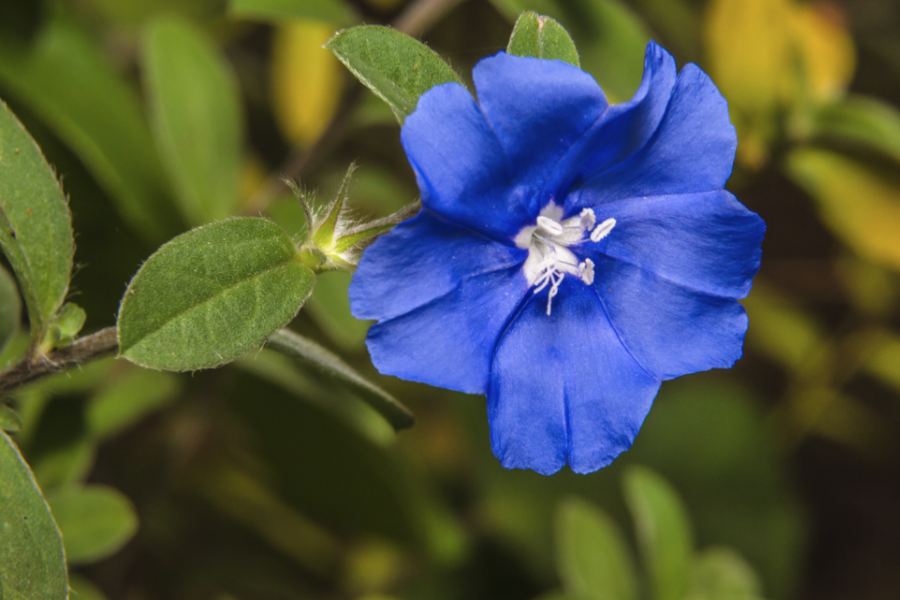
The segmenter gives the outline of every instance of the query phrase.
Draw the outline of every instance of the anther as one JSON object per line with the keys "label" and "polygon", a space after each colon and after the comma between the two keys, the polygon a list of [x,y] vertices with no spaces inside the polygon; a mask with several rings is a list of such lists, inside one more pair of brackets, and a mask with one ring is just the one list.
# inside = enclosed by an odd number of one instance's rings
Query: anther
{"label": "anther", "polygon": [[610,217],[598,225],[590,234],[590,240],[595,243],[600,241],[610,233],[616,224],[616,219]]}
{"label": "anther", "polygon": [[537,226],[539,230],[551,236],[556,236],[563,233],[563,226],[558,222],[545,216],[539,216],[537,219]]}

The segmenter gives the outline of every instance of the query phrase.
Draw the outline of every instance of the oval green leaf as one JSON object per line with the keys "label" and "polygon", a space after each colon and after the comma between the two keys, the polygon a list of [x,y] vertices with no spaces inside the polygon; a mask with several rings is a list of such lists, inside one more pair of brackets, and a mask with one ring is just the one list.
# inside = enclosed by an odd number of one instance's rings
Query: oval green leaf
{"label": "oval green leaf", "polygon": [[516,22],[508,46],[507,52],[512,55],[533,57],[550,60],[558,59],[578,67],[580,63],[577,50],[573,41],[567,31],[554,19],[540,15],[532,11],[525,11]]}
{"label": "oval green leaf", "polygon": [[118,552],[136,533],[138,526],[138,519],[130,500],[115,489],[103,486],[67,487],[47,498],[62,535],[67,559],[70,564],[81,564],[95,562]]}
{"label": "oval green leaf", "polygon": [[215,367],[237,358],[263,342],[266,337],[290,321],[310,294],[314,284],[314,274],[299,262],[297,251],[288,235],[272,222],[257,217],[222,221],[187,232],[161,247],[138,271],[125,293],[118,316],[120,356],[142,366],[167,370],[184,371]]}
{"label": "oval green leaf", "polygon": [[461,80],[440,56],[422,43],[403,33],[387,27],[371,25],[355,27],[338,32],[325,46],[336,55],[359,80],[389,105],[400,123],[415,110],[419,97],[434,86],[452,82],[462,85]]}
{"label": "oval green leaf", "polygon": [[660,476],[645,468],[631,467],[623,476],[625,498],[635,523],[636,533],[646,569],[650,579],[651,597],[657,600],[682,600],[687,592],[693,549],[692,535],[686,511],[675,490]]}
{"label": "oval green leaf", "polygon": [[66,600],[68,593],[66,562],[61,537],[48,507],[27,465],[16,447],[5,433],[0,432],[0,581],[5,598],[13,600],[35,599],[48,600]]}
{"label": "oval green leaf", "polygon": [[173,17],[157,20],[147,30],[143,52],[145,82],[149,98],[151,121],[156,144],[180,201],[180,206],[186,219],[194,225],[226,218],[234,212],[238,198],[242,136],[242,115],[236,84],[229,67],[206,35],[185,21]]}
{"label": "oval green leaf", "polygon": [[637,580],[632,554],[617,526],[604,512],[578,499],[570,499],[563,502],[558,509],[555,528],[557,568],[568,596],[585,600],[637,600]]}
{"label": "oval green leaf", "polygon": [[0,243],[16,275],[28,310],[33,340],[40,340],[67,293],[74,251],[74,244],[67,202],[52,170],[45,160],[39,148],[5,104],[0,100]]}
{"label": "oval green leaf", "polygon": [[138,98],[128,84],[114,69],[97,44],[77,28],[57,19],[42,30],[30,51],[24,52],[0,39],[0,81],[50,127],[79,157],[108,193],[122,216],[133,229],[149,241],[159,243],[178,232],[181,226],[173,222],[171,198],[166,187],[166,178],[161,166]]}
{"label": "oval green leaf", "polygon": [[9,343],[18,331],[20,321],[21,309],[21,303],[17,286],[15,282],[6,269],[0,266],[0,353],[1,355]]}
{"label": "oval green leaf", "polygon": [[13,409],[5,404],[0,403],[0,430],[11,432],[16,432],[20,431],[22,427],[22,423],[21,419]]}
{"label": "oval green leaf", "polygon": [[900,111],[892,106],[876,99],[863,96],[850,96],[840,101],[827,104],[817,108],[813,113],[810,126],[810,132],[813,137],[848,145],[874,149],[900,162]]}
{"label": "oval green leaf", "polygon": [[690,590],[685,600],[761,600],[761,584],[758,576],[753,569],[739,554],[727,547],[707,549],[697,557],[692,568]]}
{"label": "oval green leaf", "polygon": [[353,23],[354,16],[352,11],[348,8],[346,3],[340,0],[230,0],[229,7],[229,13],[235,17],[243,17],[268,21],[281,22],[299,19],[323,21],[340,25]]}

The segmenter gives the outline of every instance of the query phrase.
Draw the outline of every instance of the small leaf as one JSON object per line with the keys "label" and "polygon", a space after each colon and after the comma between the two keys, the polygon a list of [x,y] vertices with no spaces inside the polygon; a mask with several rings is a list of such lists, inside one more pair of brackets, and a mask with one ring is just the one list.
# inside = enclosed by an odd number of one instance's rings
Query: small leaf
{"label": "small leaf", "polygon": [[0,430],[11,432],[18,432],[22,427],[22,421],[16,412],[10,407],[5,404],[0,403]]}
{"label": "small leaf", "polygon": [[297,251],[287,234],[272,222],[256,218],[227,220],[198,228],[179,236],[163,246],[147,260],[129,285],[119,310],[118,329],[121,356],[139,365],[158,369],[182,371],[213,367],[229,362],[261,344],[267,336],[290,321],[310,294],[314,283],[314,273],[299,263]]}
{"label": "small leaf", "polygon": [[326,373],[350,384],[354,389],[362,394],[367,403],[393,425],[396,431],[413,426],[414,417],[408,409],[391,395],[364,378],[337,356],[318,344],[291,331],[282,329],[269,336],[266,346],[302,362],[314,365]]}
{"label": "small leaf", "polygon": [[252,18],[263,20],[279,22],[301,19],[323,21],[328,23],[349,24],[356,20],[352,12],[348,8],[345,2],[338,0],[230,0],[229,7],[230,16]]}
{"label": "small leaf", "polygon": [[72,592],[70,595],[70,600],[108,600],[106,596],[95,586],[88,580],[76,574],[70,575],[69,585]]}
{"label": "small leaf", "polygon": [[180,200],[180,206],[186,219],[195,225],[226,218],[234,212],[238,198],[242,136],[242,115],[236,84],[227,64],[204,34],[185,21],[172,17],[155,21],[147,30],[144,48],[144,69],[155,141]]}
{"label": "small leaf", "polygon": [[12,600],[26,599],[63,600],[68,599],[68,587],[65,557],[61,537],[48,507],[27,465],[16,447],[5,433],[0,432],[0,580],[5,598]]}
{"label": "small leaf", "polygon": [[688,588],[688,577],[693,550],[693,545],[689,521],[685,510],[675,490],[660,476],[645,468],[632,467],[624,474],[623,483],[626,501],[635,523],[637,537],[648,575],[654,600],[682,600]]}
{"label": "small leaf", "polygon": [[400,123],[415,110],[419,97],[434,86],[452,82],[463,84],[458,76],[436,53],[420,42],[398,31],[382,26],[360,26],[339,31],[326,45],[347,67],[359,80],[390,105]]}
{"label": "small leaf", "polygon": [[62,535],[67,558],[70,564],[82,564],[95,562],[118,552],[136,533],[138,526],[138,520],[134,508],[128,499],[115,489],[103,486],[88,486],[86,487],[69,487],[49,496],[48,501]]}
{"label": "small leaf", "polygon": [[43,453],[33,462],[33,473],[41,488],[48,489],[80,483],[86,478],[95,461],[97,446],[95,441],[82,435],[77,438]]}
{"label": "small leaf", "polygon": [[509,54],[520,56],[528,56],[551,60],[558,59],[578,67],[580,63],[575,45],[568,33],[557,21],[549,17],[539,15],[531,11],[526,11],[519,18],[514,27],[507,50]]}
{"label": "small leaf", "polygon": [[578,499],[570,499],[561,503],[556,516],[556,557],[557,567],[567,595],[582,600],[637,600],[637,579],[631,552],[617,526],[607,515],[598,509]]}
{"label": "small leaf", "polygon": [[82,308],[73,303],[65,303],[51,323],[45,338],[40,347],[42,352],[46,353],[55,348],[69,346],[83,326],[86,319],[86,313]]}
{"label": "small leaf", "polygon": [[850,96],[842,100],[822,105],[813,114],[809,132],[811,136],[829,141],[835,141],[851,145],[872,148],[900,162],[900,112],[895,107],[872,98],[861,96]]}
{"label": "small leaf", "polygon": [[67,293],[73,258],[74,246],[69,210],[64,196],[51,169],[35,143],[4,103],[0,100],[0,243],[17,277],[28,311],[33,340],[40,341],[51,320],[62,303]]}
{"label": "small leaf", "polygon": [[176,233],[180,226],[172,220],[173,208],[161,166],[137,96],[126,81],[113,69],[104,53],[93,40],[77,28],[59,20],[55,20],[43,29],[28,53],[0,41],[0,81],[46,123],[79,157],[108,193],[125,220],[146,239],[157,243]]}
{"label": "small leaf", "polygon": [[86,421],[89,433],[96,438],[103,439],[117,435],[151,412],[171,402],[180,389],[180,379],[173,375],[154,371],[133,369],[129,374],[91,399],[86,414]]}
{"label": "small leaf", "polygon": [[272,42],[271,81],[273,112],[286,138],[296,144],[307,145],[317,140],[328,125],[338,108],[344,79],[343,66],[323,46],[334,33],[335,28],[333,24],[304,21],[292,21],[279,26],[275,31]]}
{"label": "small leaf", "polygon": [[0,354],[2,354],[18,331],[21,317],[21,303],[16,283],[4,267],[0,266]]}
{"label": "small leaf", "polygon": [[821,218],[837,237],[863,257],[900,271],[900,239],[897,234],[900,229],[900,177],[894,170],[882,169],[868,163],[829,151],[811,148],[802,148],[790,153],[787,162],[787,173],[816,200]]}
{"label": "small leaf", "polygon": [[711,548],[701,553],[695,560],[691,574],[691,585],[686,600],[761,600],[761,587],[759,578],[752,568],[740,555],[728,548]]}

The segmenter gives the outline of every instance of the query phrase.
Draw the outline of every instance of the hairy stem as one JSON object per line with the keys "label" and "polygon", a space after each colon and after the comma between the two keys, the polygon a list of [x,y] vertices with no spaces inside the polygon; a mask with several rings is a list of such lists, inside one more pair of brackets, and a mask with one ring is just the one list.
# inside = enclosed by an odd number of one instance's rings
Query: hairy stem
{"label": "hairy stem", "polygon": [[62,372],[72,366],[84,364],[113,354],[118,350],[117,331],[115,327],[108,327],[93,334],[79,338],[70,346],[52,351],[48,354],[34,357],[28,357],[0,372],[0,394],[7,393],[17,388],[46,376]]}

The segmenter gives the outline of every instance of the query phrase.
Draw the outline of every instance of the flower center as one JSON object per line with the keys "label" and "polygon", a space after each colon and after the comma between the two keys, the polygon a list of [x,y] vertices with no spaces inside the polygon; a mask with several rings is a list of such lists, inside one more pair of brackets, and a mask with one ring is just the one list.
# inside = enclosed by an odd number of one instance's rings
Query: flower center
{"label": "flower center", "polygon": [[541,212],[534,225],[523,228],[515,238],[516,245],[521,248],[528,249],[529,253],[523,268],[529,284],[535,288],[534,294],[548,287],[547,315],[551,314],[552,302],[566,273],[577,276],[587,285],[592,284],[594,279],[594,263],[588,257],[581,262],[569,248],[587,241],[598,242],[608,235],[616,224],[616,219],[610,218],[596,225],[596,217],[593,210],[589,208],[583,209],[579,215],[562,220],[563,208],[551,202]]}

